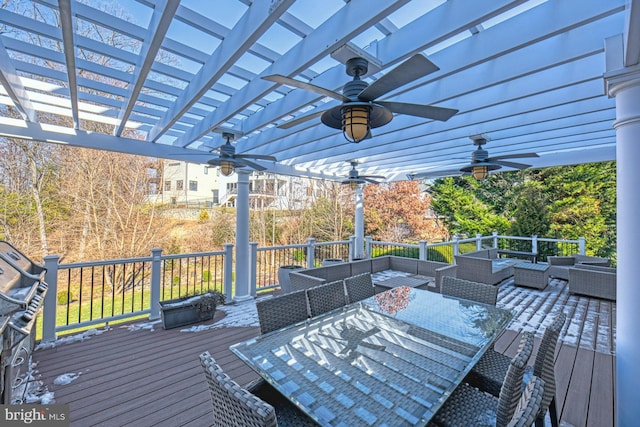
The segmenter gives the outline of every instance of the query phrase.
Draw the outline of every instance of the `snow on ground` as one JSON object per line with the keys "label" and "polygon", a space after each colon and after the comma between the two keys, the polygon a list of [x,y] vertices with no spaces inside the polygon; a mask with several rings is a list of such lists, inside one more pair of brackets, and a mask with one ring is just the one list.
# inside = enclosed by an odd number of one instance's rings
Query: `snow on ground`
{"label": "snow on ground", "polygon": [[567,344],[608,354],[615,354],[615,335],[616,331],[615,316],[616,303],[605,300],[590,298],[569,293],[567,281],[555,279],[551,281],[545,290],[539,290],[518,286],[514,286],[512,280],[502,284],[500,288],[497,306],[514,311],[514,316],[507,329],[519,332],[530,331],[540,338],[546,328],[561,311],[567,314],[567,320],[558,339]]}
{"label": "snow on ground", "polygon": [[17,388],[14,392],[14,396],[20,396],[15,403],[40,404],[48,404],[55,403],[54,397],[54,393],[49,391],[42,381],[39,380],[40,374],[37,368],[37,363],[30,363],[30,369],[25,375],[24,380]]}
{"label": "snow on ground", "polygon": [[229,305],[217,306],[217,309],[224,311],[227,315],[222,319],[212,324],[196,325],[180,330],[180,332],[195,332],[222,327],[242,327],[259,326],[259,323],[254,299]]}
{"label": "snow on ground", "polygon": [[138,323],[125,326],[129,332],[133,331],[144,330],[148,330],[151,332],[155,331],[155,325],[157,325],[161,323],[160,319],[156,320],[142,323]]}
{"label": "snow on ground", "polygon": [[53,383],[57,385],[66,385],[70,383],[76,379],[80,376],[80,373],[66,373],[59,376],[55,379],[54,379]]}
{"label": "snow on ground", "polygon": [[101,329],[91,329],[81,333],[72,335],[64,336],[56,339],[56,341],[48,342],[40,342],[35,348],[35,350],[43,349],[54,348],[60,345],[74,342],[83,341],[90,338],[95,335],[99,335],[106,331],[110,329],[109,327]]}

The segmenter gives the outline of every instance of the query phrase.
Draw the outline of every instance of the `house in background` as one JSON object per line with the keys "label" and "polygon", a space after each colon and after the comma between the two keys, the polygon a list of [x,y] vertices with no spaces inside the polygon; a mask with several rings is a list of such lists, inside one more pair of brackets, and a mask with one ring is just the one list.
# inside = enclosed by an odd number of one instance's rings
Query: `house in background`
{"label": "house in background", "polygon": [[[179,161],[159,159],[158,163],[149,168],[149,200],[155,203],[191,207],[235,206],[237,194],[237,179],[235,175],[227,176],[222,175],[219,168]],[[249,189],[250,205],[252,209],[301,209],[326,191],[326,183],[318,179],[280,175],[266,172],[253,172],[249,179]]]}

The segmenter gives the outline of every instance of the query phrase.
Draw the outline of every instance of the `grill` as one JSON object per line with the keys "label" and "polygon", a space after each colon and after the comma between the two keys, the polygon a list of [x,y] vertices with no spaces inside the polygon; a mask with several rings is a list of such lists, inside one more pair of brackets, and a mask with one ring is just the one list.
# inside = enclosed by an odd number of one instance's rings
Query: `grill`
{"label": "grill", "polygon": [[35,324],[36,316],[42,306],[47,289],[44,279],[45,268],[33,262],[13,246],[6,242],[0,240],[0,333],[1,337],[0,348],[0,404],[7,404],[23,403],[29,379],[29,360],[35,344]]}

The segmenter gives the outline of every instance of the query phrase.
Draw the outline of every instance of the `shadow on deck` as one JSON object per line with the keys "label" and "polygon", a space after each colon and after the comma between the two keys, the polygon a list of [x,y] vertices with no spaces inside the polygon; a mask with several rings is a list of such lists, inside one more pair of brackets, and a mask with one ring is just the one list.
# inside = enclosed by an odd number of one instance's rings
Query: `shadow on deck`
{"label": "shadow on deck", "polygon": [[[211,426],[211,403],[198,355],[207,349],[231,377],[243,385],[257,378],[257,374],[230,352],[229,346],[259,334],[255,313],[255,305],[249,302],[224,311],[218,310],[214,321],[200,327],[163,330],[160,323],[135,323],[116,326],[86,340],[37,349],[32,356],[42,383],[54,395],[55,403],[69,403],[72,426],[197,426]],[[557,399],[562,425],[614,427],[615,391],[615,303],[569,295],[564,281],[554,280],[544,292],[512,286],[509,282],[501,285],[498,305],[516,310],[516,317],[494,346],[497,350],[509,355],[515,354],[520,333],[526,330],[536,330],[536,345],[544,328],[558,310],[566,311],[570,319],[563,330],[556,357]],[[66,374],[79,375],[74,381],[64,381]]]}

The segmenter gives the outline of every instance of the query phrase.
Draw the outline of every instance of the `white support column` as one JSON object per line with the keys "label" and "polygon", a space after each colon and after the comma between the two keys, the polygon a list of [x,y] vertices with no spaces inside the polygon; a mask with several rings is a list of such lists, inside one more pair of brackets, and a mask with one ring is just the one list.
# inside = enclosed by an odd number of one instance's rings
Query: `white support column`
{"label": "white support column", "polygon": [[358,185],[355,190],[355,222],[354,226],[355,230],[355,243],[354,258],[360,259],[365,257],[364,250],[364,202],[363,187],[362,185]]}
{"label": "white support column", "polygon": [[640,248],[640,223],[636,214],[640,211],[640,199],[638,191],[640,187],[640,174],[637,168],[640,157],[640,66],[624,67],[621,57],[621,41],[614,39],[607,39],[606,51],[608,72],[604,75],[608,95],[616,99],[616,121],[612,124],[616,130],[617,188],[617,303],[616,370],[617,414],[615,418],[618,426],[629,426],[636,425],[640,419],[640,407],[637,396],[637,384],[640,377],[640,340],[636,337],[637,326],[640,322],[640,289],[637,285],[637,280],[640,275],[640,264],[636,261]]}
{"label": "white support column", "polygon": [[249,227],[249,177],[252,172],[246,169],[236,169],[238,180],[236,207],[236,267],[235,271],[236,275],[236,289],[234,301],[239,302],[247,300],[252,298],[250,291],[250,262]]}

